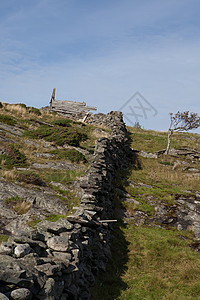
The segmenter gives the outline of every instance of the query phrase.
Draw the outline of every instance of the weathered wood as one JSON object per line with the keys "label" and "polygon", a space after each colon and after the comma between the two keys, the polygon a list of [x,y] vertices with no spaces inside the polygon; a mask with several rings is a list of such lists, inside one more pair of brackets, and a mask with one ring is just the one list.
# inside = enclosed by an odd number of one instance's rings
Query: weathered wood
{"label": "weathered wood", "polygon": [[55,100],[55,93],[56,89],[54,87],[52,95],[50,102],[50,110],[52,110],[52,101]]}
{"label": "weathered wood", "polygon": [[82,113],[87,114],[88,114],[89,111],[93,110],[97,110],[97,108],[96,107],[86,106],[86,104],[85,102],[81,102],[64,100],[55,100],[55,90],[54,88],[50,102],[50,111],[54,111],[57,112],[61,114],[70,115],[74,115]]}

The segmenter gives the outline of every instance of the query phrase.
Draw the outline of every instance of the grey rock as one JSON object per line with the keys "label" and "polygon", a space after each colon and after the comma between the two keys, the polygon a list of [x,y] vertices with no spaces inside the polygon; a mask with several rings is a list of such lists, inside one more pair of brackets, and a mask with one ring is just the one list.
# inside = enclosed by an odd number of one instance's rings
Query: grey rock
{"label": "grey rock", "polygon": [[81,216],[77,215],[74,215],[72,214],[68,216],[67,219],[68,221],[69,219],[69,222],[73,223],[77,223],[85,226],[89,226],[90,224],[89,220],[88,220],[85,218]]}
{"label": "grey rock", "polygon": [[33,155],[36,157],[41,158],[45,158],[50,159],[48,158],[53,158],[56,156],[54,154],[46,153],[34,153]]}
{"label": "grey rock", "polygon": [[59,261],[63,261],[64,263],[70,261],[71,259],[71,254],[69,252],[67,253],[53,251],[53,255],[55,259],[55,260]]}
{"label": "grey rock", "polygon": [[36,269],[41,272],[45,274],[49,277],[50,276],[52,276],[60,270],[59,266],[57,265],[53,265],[49,263],[45,263],[47,264],[44,264],[36,266]]}
{"label": "grey rock", "polygon": [[66,191],[70,189],[68,188],[64,185],[58,182],[51,181],[50,184],[54,186],[59,188],[60,189]]}
{"label": "grey rock", "polygon": [[32,293],[30,292],[31,291],[25,288],[21,288],[19,289],[14,290],[11,292],[11,296],[13,300],[31,300],[32,298]]}
{"label": "grey rock", "polygon": [[9,255],[13,254],[14,246],[12,242],[2,242],[0,246],[0,253],[3,254]]}
{"label": "grey rock", "polygon": [[136,205],[139,205],[141,203],[133,198],[127,198],[123,201],[125,202],[132,203]]}
{"label": "grey rock", "polygon": [[20,136],[22,135],[24,130],[21,129],[15,126],[12,126],[0,123],[0,129],[2,129],[10,133],[15,136]]}
{"label": "grey rock", "polygon": [[58,237],[53,237],[48,239],[47,242],[48,247],[53,250],[55,251],[59,251],[64,252],[68,250],[69,242],[68,237],[64,236],[56,236]]}
{"label": "grey rock", "polygon": [[0,255],[0,281],[5,282],[11,284],[17,285],[20,287],[31,288],[33,285],[33,281],[31,276],[28,278],[26,278],[26,272],[23,265],[18,262],[18,260],[6,255]]}
{"label": "grey rock", "polygon": [[187,171],[192,172],[196,172],[194,173],[200,172],[199,169],[195,168],[188,168]]}
{"label": "grey rock", "polygon": [[[9,198],[18,196],[19,197],[25,199],[33,205],[33,209],[35,207],[47,210],[51,213],[58,214],[65,214],[68,210],[65,204],[58,198],[48,193],[45,189],[41,191],[35,190],[32,188],[25,188],[17,184],[7,182],[3,180],[0,180],[0,215],[9,216],[13,218],[17,216],[17,214],[10,210],[6,208],[4,203],[5,202],[1,201]],[[16,226],[13,226],[13,229],[16,229]],[[52,189],[51,192],[52,194]]]}
{"label": "grey rock", "polygon": [[33,251],[30,246],[29,244],[25,243],[26,244],[22,244],[15,247],[14,252],[15,256],[18,258],[23,257],[28,254],[32,251]]}
{"label": "grey rock", "polygon": [[70,230],[74,227],[73,226],[67,219],[62,219],[62,218],[56,221],[57,222],[52,222],[45,220],[41,222],[37,225],[37,228],[39,228],[45,231],[52,233],[59,234],[66,231]]}
{"label": "grey rock", "polygon": [[64,288],[64,283],[62,280],[60,284],[56,282],[55,281],[53,278],[48,278],[43,288],[40,292],[39,295],[39,299],[45,299],[52,300],[59,299]]}
{"label": "grey rock", "polygon": [[30,140],[26,139],[22,141],[25,142],[23,143],[36,147],[41,147],[41,145],[40,144]]}
{"label": "grey rock", "polygon": [[0,293],[0,300],[9,300],[9,298],[2,293]]}
{"label": "grey rock", "polygon": [[139,154],[141,156],[147,158],[158,158],[158,155],[156,154],[148,153],[144,151],[140,151]]}
{"label": "grey rock", "polygon": [[48,169],[65,170],[75,170],[76,168],[76,166],[75,165],[70,163],[64,162],[59,161],[59,162],[56,163],[52,162],[47,162],[46,164],[34,163],[32,165],[33,168],[40,169]]}

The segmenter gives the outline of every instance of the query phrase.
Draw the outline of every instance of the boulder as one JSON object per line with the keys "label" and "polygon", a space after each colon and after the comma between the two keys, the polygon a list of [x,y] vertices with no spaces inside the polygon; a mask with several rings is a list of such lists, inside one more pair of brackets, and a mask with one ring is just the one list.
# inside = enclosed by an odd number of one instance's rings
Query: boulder
{"label": "boulder", "polygon": [[59,251],[64,252],[68,250],[69,242],[69,241],[68,237],[64,236],[57,236],[55,237],[50,238],[47,240],[47,244],[49,248],[55,251]]}
{"label": "boulder", "polygon": [[0,299],[3,300],[9,300],[9,298],[2,293],[0,293]]}
{"label": "boulder", "polygon": [[15,247],[14,252],[14,253],[17,258],[23,257],[33,251],[29,244],[25,243],[26,244],[21,244]]}
{"label": "boulder", "polygon": [[0,253],[4,254],[9,255],[13,254],[14,246],[12,242],[2,242],[0,246]]}
{"label": "boulder", "polygon": [[20,289],[13,290],[10,295],[11,295],[12,299],[15,300],[31,300],[32,298],[32,294],[29,289],[24,288],[20,288]]}

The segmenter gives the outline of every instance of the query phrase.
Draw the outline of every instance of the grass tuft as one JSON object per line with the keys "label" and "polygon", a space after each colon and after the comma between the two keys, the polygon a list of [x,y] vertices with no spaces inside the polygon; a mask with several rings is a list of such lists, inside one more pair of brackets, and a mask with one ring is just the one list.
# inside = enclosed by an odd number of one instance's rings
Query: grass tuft
{"label": "grass tuft", "polygon": [[68,160],[75,163],[86,162],[86,159],[84,155],[75,149],[67,149],[65,150],[54,150],[50,151],[50,153],[56,155],[56,158],[61,159]]}
{"label": "grass tuft", "polygon": [[5,165],[9,167],[24,165],[25,165],[27,160],[26,156],[17,149],[13,144],[9,144],[4,150],[5,153],[1,155],[0,156],[0,163]]}
{"label": "grass tuft", "polygon": [[41,125],[40,127],[34,130],[26,130],[23,135],[26,137],[34,139],[40,138],[42,139],[43,137],[46,141],[53,142],[59,146],[64,146],[62,145],[67,144],[73,146],[79,146],[80,142],[85,140],[87,139],[87,135],[83,132],[83,130],[79,128],[69,127],[59,127],[61,126],[50,127],[46,125]]}
{"label": "grass tuft", "polygon": [[6,115],[0,115],[0,122],[5,124],[13,126],[17,123],[16,119],[10,116]]}
{"label": "grass tuft", "polygon": [[12,209],[16,212],[21,215],[22,214],[23,214],[27,213],[30,209],[32,205],[31,204],[31,203],[24,201],[24,199],[18,196],[14,196],[16,197],[12,197],[5,200],[6,206],[11,209]]}

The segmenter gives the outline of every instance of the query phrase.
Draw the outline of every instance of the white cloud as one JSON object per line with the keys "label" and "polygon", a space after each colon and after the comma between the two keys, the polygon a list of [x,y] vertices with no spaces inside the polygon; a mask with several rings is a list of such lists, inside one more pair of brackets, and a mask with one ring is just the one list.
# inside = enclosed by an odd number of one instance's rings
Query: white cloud
{"label": "white cloud", "polygon": [[[97,106],[100,112],[115,111],[137,91],[141,92],[146,99],[158,110],[158,114],[155,118],[149,117],[146,121],[141,118],[141,123],[145,128],[168,129],[168,112],[182,110],[200,111],[199,99],[200,71],[200,60],[199,56],[200,42],[196,28],[196,24],[189,24],[187,18],[192,15],[191,7],[199,2],[186,0],[180,1],[117,1],[105,2],[105,6],[98,2],[98,10],[94,3],[89,6],[89,0],[77,6],[74,1],[54,1],[38,0],[31,6],[21,6],[19,10],[14,10],[0,22],[6,26],[0,28],[1,39],[0,50],[0,100],[14,103],[23,102],[29,105],[40,107],[48,104],[53,87],[57,87],[57,99],[85,100],[88,105]],[[188,36],[192,31],[195,35]]]}

